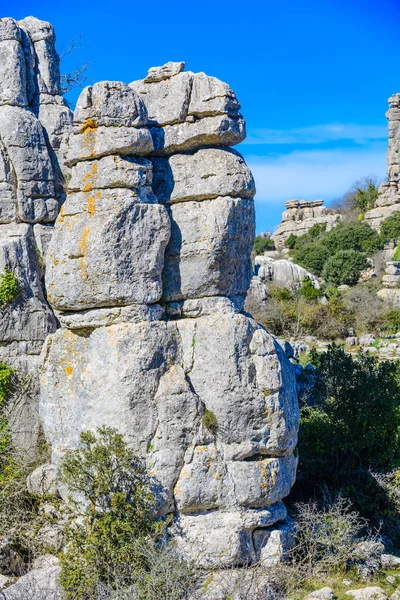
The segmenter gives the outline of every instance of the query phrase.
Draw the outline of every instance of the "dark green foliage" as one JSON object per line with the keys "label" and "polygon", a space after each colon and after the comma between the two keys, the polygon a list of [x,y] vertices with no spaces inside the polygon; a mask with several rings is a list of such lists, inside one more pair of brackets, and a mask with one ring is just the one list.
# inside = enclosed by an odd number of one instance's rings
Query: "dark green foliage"
{"label": "dark green foliage", "polygon": [[329,249],[331,255],[343,250],[354,250],[360,252],[375,252],[379,249],[381,242],[379,234],[364,222],[358,222],[349,224],[341,223],[323,236],[321,243]]}
{"label": "dark green foliage", "polygon": [[10,391],[13,369],[3,362],[0,362],[0,408],[5,403],[6,398]]}
{"label": "dark green foliage", "polygon": [[322,276],[326,281],[335,285],[341,285],[343,284],[352,285],[356,284],[360,276],[362,270],[366,269],[368,265],[365,255],[355,250],[342,250],[333,255],[326,262],[323,269]]}
{"label": "dark green foliage", "polygon": [[381,224],[380,231],[381,238],[384,244],[385,243],[391,242],[396,243],[400,240],[400,210],[384,220]]}
{"label": "dark green foliage", "polygon": [[15,276],[12,272],[6,271],[0,276],[0,308],[3,308],[14,300],[15,300],[19,293],[18,282]]}
{"label": "dark green foliage", "polygon": [[285,243],[285,246],[290,249],[292,249],[295,247],[297,239],[297,236],[290,234]]}
{"label": "dark green foliage", "polygon": [[202,422],[203,426],[207,429],[214,435],[215,435],[218,428],[218,423],[215,414],[211,411],[207,409],[206,408],[202,417]]}
{"label": "dark green foliage", "polygon": [[308,405],[301,406],[301,424],[299,442],[300,467],[299,472],[300,485],[306,488],[308,495],[324,482],[334,489],[344,488],[349,495],[361,494],[359,475],[369,470],[391,469],[400,463],[400,399],[399,366],[392,361],[380,361],[363,352],[356,359],[344,352],[343,348],[332,344],[324,354],[311,351],[310,357],[315,370],[311,382],[312,390],[308,389]]}
{"label": "dark green foliage", "polygon": [[308,277],[304,277],[299,293],[302,296],[307,300],[312,301],[316,300],[322,296],[322,293],[320,289],[316,289],[313,285],[312,280]]}
{"label": "dark green foliage", "polygon": [[275,249],[275,245],[272,239],[265,238],[261,236],[256,236],[253,248],[256,255],[258,255],[262,254],[266,251],[276,250]]}
{"label": "dark green foliage", "polygon": [[297,242],[292,255],[296,263],[299,264],[315,275],[320,276],[322,273],[325,263],[331,255],[330,250],[321,244],[309,242],[307,245],[298,247]]}
{"label": "dark green foliage", "polygon": [[[87,600],[96,598],[96,590],[101,583],[106,582],[111,588],[117,577],[129,580],[134,563],[138,568],[143,562],[143,558],[138,548],[138,542],[155,534],[156,525],[152,517],[152,511],[154,504],[150,480],[140,462],[126,443],[121,435],[111,428],[101,427],[96,437],[92,432],[81,433],[79,449],[65,455],[60,471],[61,480],[73,494],[77,494],[84,502],[71,500],[74,511],[67,529],[68,544],[61,558],[62,569],[61,582],[65,590],[66,598]],[[78,525],[76,520],[77,516],[81,517]]]}
{"label": "dark green foliage", "polygon": [[384,320],[385,328],[388,333],[394,334],[400,331],[400,308],[392,308],[387,311],[384,315]]}
{"label": "dark green foliage", "polygon": [[[321,226],[316,225],[306,234],[297,238],[291,254],[295,262],[299,264],[317,276],[323,275],[324,268],[328,260],[332,260],[334,255],[345,250],[361,253],[375,253],[382,244],[379,234],[362,221],[355,223],[341,223],[327,233]],[[356,264],[361,265],[362,259],[356,260],[354,254],[342,255],[339,261],[342,265],[346,256],[350,262],[346,266],[346,279],[352,279],[351,274]],[[339,285],[345,281],[338,283],[337,274],[334,280],[329,278],[329,282]]]}

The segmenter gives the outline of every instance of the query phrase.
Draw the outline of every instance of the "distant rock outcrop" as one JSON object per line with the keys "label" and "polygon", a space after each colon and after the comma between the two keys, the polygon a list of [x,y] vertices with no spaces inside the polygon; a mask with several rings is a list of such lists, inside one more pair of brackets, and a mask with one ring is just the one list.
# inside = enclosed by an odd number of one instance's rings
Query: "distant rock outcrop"
{"label": "distant rock outcrop", "polygon": [[[295,481],[297,460],[294,455],[299,417],[294,370],[274,338],[241,310],[252,274],[250,257],[254,235],[254,180],[241,155],[229,147],[245,138],[245,125],[236,96],[227,84],[201,73],[183,72],[184,63],[172,63],[150,70],[146,78],[129,86],[120,82],[101,82],[84,89],[78,101],[66,161],[71,171],[67,198],[59,215],[46,256],[46,283],[49,300],[62,327],[49,336],[43,353],[40,412],[47,440],[51,443],[55,465],[66,450],[78,446],[80,432],[105,424],[118,428],[146,463],[158,486],[158,515],[173,514],[172,532],[182,552],[208,566],[226,567],[250,562],[287,543],[286,510],[282,502]],[[206,416],[212,414],[212,428]]]}
{"label": "distant rock outcrop", "polygon": [[292,235],[299,236],[305,234],[315,225],[326,225],[326,230],[328,231],[337,225],[342,218],[342,215],[336,211],[323,206],[323,200],[310,201],[300,200],[290,200],[285,203],[286,210],[282,214],[282,220],[275,233],[271,236],[275,243],[276,247],[280,249],[284,247],[287,239]]}
{"label": "distant rock outcrop", "polygon": [[379,187],[379,195],[375,203],[375,207],[365,213],[365,219],[371,227],[378,230],[383,220],[400,210],[400,110],[400,93],[392,95],[389,99],[389,109],[385,116],[388,118],[388,149],[387,153],[388,175],[387,181],[383,182]]}

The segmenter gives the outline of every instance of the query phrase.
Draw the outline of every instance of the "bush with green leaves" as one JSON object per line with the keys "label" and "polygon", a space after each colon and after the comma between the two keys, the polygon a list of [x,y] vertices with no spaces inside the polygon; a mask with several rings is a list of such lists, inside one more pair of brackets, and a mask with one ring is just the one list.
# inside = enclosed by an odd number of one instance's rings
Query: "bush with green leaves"
{"label": "bush with green leaves", "polygon": [[334,228],[327,232],[319,226],[315,226],[315,231],[311,234],[312,229],[306,234],[297,238],[291,251],[291,255],[295,262],[299,264],[317,276],[323,275],[323,271],[326,264],[331,259],[338,253],[346,250],[361,253],[375,253],[382,245],[382,241],[378,233],[367,224],[363,222],[357,222],[355,223],[340,223]]}
{"label": "bush with green leaves", "polygon": [[256,236],[253,247],[255,255],[260,255],[267,251],[275,250],[275,244],[273,240],[269,238],[266,238],[262,236]]}
{"label": "bush with green leaves", "polygon": [[330,251],[331,255],[343,250],[353,250],[359,252],[375,252],[381,247],[381,240],[378,233],[366,223],[362,221],[354,223],[340,223],[324,235],[320,242]]}
{"label": "bush with green leaves", "polygon": [[163,547],[160,540],[165,531],[166,523],[154,518],[155,498],[152,491],[153,483],[142,463],[128,445],[121,434],[109,427],[100,427],[96,433],[86,432],[81,434],[79,448],[66,454],[60,467],[60,479],[70,492],[69,504],[71,512],[66,530],[67,545],[61,557],[61,580],[66,600],[94,600],[98,598],[101,590],[106,590],[109,597],[124,597],[123,592],[140,600],[158,600],[162,595],[162,578],[165,577],[164,590],[169,589],[171,600],[187,598],[192,588],[189,584],[189,578],[195,584],[194,569],[178,558],[173,549]]}
{"label": "bush with green leaves", "polygon": [[326,281],[335,285],[355,285],[359,279],[362,271],[368,267],[368,264],[365,255],[355,250],[342,250],[333,255],[326,262],[322,272],[322,276]]}
{"label": "bush with green leaves", "polygon": [[295,262],[296,263],[302,266],[313,274],[319,276],[321,275],[325,264],[331,255],[331,252],[323,244],[310,242],[305,245],[301,245],[298,248],[297,243],[293,252],[292,250],[292,256]]}
{"label": "bush with green leaves", "polygon": [[400,211],[393,214],[385,219],[381,224],[380,228],[380,232],[381,238],[383,243],[391,242],[396,243],[400,241]]}
{"label": "bush with green leaves", "polygon": [[285,243],[285,246],[290,249],[292,249],[294,248],[296,244],[297,238],[298,237],[293,234],[290,234]]}
{"label": "bush with green leaves", "polygon": [[132,564],[141,564],[141,557],[137,542],[155,534],[156,524],[152,515],[154,504],[150,480],[143,466],[121,436],[113,428],[101,427],[97,433],[85,432],[81,434],[79,449],[66,453],[60,469],[60,480],[74,496],[70,498],[72,512],[67,532],[67,548],[61,559],[62,570],[60,579],[67,599],[95,600],[97,587],[104,582],[112,588],[114,580],[124,578],[128,580],[132,571]]}
{"label": "bush with green leaves", "polygon": [[302,284],[299,290],[299,294],[307,300],[312,301],[318,300],[323,295],[321,290],[314,287],[312,280],[308,277],[306,275],[303,279]]}
{"label": "bush with green leaves", "polygon": [[12,272],[6,270],[0,277],[0,308],[3,308],[12,302],[18,297],[19,291],[18,280]]}
{"label": "bush with green leaves", "polygon": [[301,406],[301,423],[299,441],[299,488],[307,490],[308,495],[325,483],[335,489],[345,489],[347,493],[361,503],[360,497],[365,491],[365,474],[370,470],[389,470],[400,465],[400,369],[396,362],[379,360],[367,353],[360,353],[356,358],[348,354],[340,347],[332,344],[324,354],[311,350],[310,359],[315,369],[311,380],[312,390],[308,389],[308,403]]}

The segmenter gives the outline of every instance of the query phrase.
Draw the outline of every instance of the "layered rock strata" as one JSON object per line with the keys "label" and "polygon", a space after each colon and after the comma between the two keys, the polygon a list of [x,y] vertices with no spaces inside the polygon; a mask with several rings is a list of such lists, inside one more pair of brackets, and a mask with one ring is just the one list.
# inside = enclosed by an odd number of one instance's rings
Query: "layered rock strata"
{"label": "layered rock strata", "polygon": [[381,224],[383,220],[400,210],[400,156],[399,152],[400,148],[400,93],[392,95],[389,99],[389,109],[386,114],[388,121],[388,139],[387,162],[388,166],[387,175],[387,181],[382,182],[379,188],[379,194],[375,204],[374,208],[365,213],[365,219],[374,229],[379,230]]}
{"label": "layered rock strata", "polygon": [[378,291],[378,295],[389,305],[395,307],[400,307],[400,261],[390,261],[386,263],[385,274],[382,279],[383,288]]}
{"label": "layered rock strata", "polygon": [[227,567],[247,563],[265,554],[271,536],[285,536],[286,510],[282,502],[294,482],[297,460],[294,455],[299,417],[293,369],[276,340],[241,309],[252,275],[250,257],[254,233],[253,178],[242,157],[228,146],[244,138],[244,124],[235,95],[226,84],[203,74],[184,73],[182,63],[172,63],[150,70],[146,78],[129,86],[118,82],[101,82],[84,90],[78,102],[67,160],[72,172],[67,199],[59,215],[47,255],[47,283],[49,298],[62,327],[50,336],[43,351],[43,372],[41,382],[41,415],[47,439],[51,443],[54,463],[58,464],[65,451],[78,445],[80,432],[106,424],[118,428],[139,455],[145,459],[156,490],[158,516],[173,514],[171,531],[184,555],[206,565]]}
{"label": "layered rock strata", "polygon": [[45,299],[42,258],[52,231],[52,227],[64,197],[63,160],[68,132],[72,122],[72,114],[61,95],[58,57],[55,50],[55,38],[53,28],[49,23],[30,17],[18,22],[10,18],[0,18],[0,276],[6,271],[13,273],[18,281],[19,295],[12,303],[0,309],[0,360],[15,368],[21,379],[30,374],[31,385],[11,408],[10,419],[17,444],[28,448],[33,445],[39,429],[38,410],[38,364],[40,351],[46,336],[56,330],[56,320]]}
{"label": "layered rock strata", "polygon": [[323,200],[310,201],[300,200],[290,200],[285,203],[286,210],[282,214],[282,220],[272,237],[277,248],[283,248],[287,239],[292,235],[299,236],[305,234],[315,225],[326,225],[326,230],[328,231],[337,225],[342,218],[340,214],[334,210],[328,208],[323,205]]}

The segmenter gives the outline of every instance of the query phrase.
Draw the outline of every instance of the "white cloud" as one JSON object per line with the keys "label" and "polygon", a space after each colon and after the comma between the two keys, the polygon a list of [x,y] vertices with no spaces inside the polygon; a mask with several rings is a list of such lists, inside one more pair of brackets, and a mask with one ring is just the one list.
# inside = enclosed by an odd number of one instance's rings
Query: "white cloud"
{"label": "white cloud", "polygon": [[328,201],[340,196],[349,188],[352,183],[361,177],[368,175],[375,175],[383,180],[386,174],[386,143],[376,142],[367,148],[351,149],[325,150],[295,151],[285,154],[261,157],[244,154],[246,161],[253,173],[257,187],[256,203],[262,211],[269,205],[282,205],[283,210],[283,202],[289,199],[302,199],[311,200],[320,198]]}
{"label": "white cloud", "polygon": [[387,127],[379,125],[365,125],[334,123],[330,123],[294,129],[283,130],[267,129],[250,129],[244,142],[243,145],[257,144],[274,145],[280,144],[284,145],[297,144],[319,144],[334,141],[345,140],[352,141],[357,144],[366,144],[372,140],[387,139]]}

